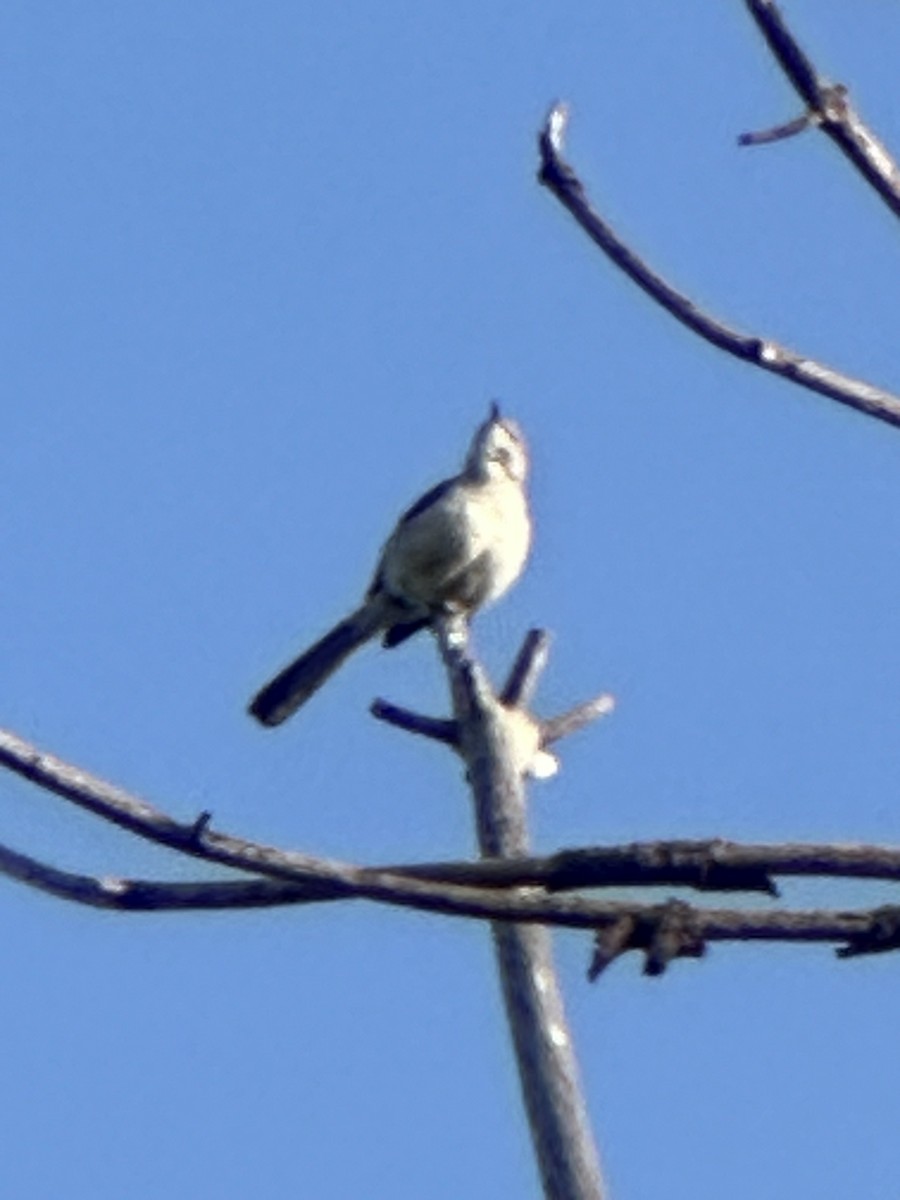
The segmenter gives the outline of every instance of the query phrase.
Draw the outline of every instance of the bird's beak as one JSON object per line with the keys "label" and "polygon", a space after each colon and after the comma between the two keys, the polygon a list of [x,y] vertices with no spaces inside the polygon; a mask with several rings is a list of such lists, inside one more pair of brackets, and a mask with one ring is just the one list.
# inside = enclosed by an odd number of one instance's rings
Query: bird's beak
{"label": "bird's beak", "polygon": [[502,420],[502,416],[499,404],[496,400],[491,402],[489,413],[489,420],[492,422],[498,422]]}

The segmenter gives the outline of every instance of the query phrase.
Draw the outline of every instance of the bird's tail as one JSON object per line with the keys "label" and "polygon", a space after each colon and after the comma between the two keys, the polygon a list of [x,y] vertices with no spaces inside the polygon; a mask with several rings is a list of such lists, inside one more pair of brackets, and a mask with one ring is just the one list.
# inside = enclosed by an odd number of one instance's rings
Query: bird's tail
{"label": "bird's tail", "polygon": [[266,726],[277,726],[286,720],[314,694],[354,651],[375,635],[383,627],[384,617],[379,604],[369,601],[349,617],[342,621],[263,687],[250,704],[248,712]]}

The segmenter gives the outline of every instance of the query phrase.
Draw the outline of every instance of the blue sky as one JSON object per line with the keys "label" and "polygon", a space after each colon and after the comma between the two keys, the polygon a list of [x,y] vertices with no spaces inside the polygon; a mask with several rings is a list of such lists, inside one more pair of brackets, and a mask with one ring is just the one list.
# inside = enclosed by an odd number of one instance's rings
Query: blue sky
{"label": "blue sky", "polygon": [[[490,397],[500,397],[533,442],[536,549],[526,579],[476,626],[484,660],[500,674],[531,624],[552,629],[556,648],[538,702],[549,713],[606,688],[619,699],[615,717],[564,745],[562,775],[533,792],[538,847],[674,836],[897,842],[900,708],[900,435],[701,346],[612,271],[535,181],[534,133],[552,99],[573,103],[569,149],[598,203],[660,270],[733,322],[895,389],[898,286],[893,219],[822,137],[738,151],[735,135],[794,116],[797,105],[740,4],[469,3],[79,3],[9,0],[0,15],[0,233],[4,435],[1,441],[3,724],[186,818],[209,807],[222,830],[365,863],[469,855],[472,827],[457,763],[441,750],[375,724],[365,711],[374,694],[440,714],[447,698],[432,646],[422,638],[389,655],[365,652],[294,723],[269,734],[245,718],[245,702],[267,674],[356,601],[394,516],[424,488],[455,469]],[[273,1196],[443,1198],[536,1195],[537,1187],[483,927],[359,905],[239,915],[125,916],[77,909],[0,880],[7,968],[0,1004],[3,1192],[24,1200]],[[558,955],[604,1160],[616,1196],[743,1197],[894,1195],[899,1169],[894,956],[838,964],[827,949],[721,947],[653,982],[623,961],[593,988],[584,981],[587,939],[564,935]],[[844,81],[887,143],[900,147],[895,58],[900,18],[885,5],[791,0],[789,17],[826,72]],[[191,879],[202,869],[125,838],[12,778],[2,779],[2,840],[74,869]],[[883,902],[887,888],[789,886],[797,904]]]}

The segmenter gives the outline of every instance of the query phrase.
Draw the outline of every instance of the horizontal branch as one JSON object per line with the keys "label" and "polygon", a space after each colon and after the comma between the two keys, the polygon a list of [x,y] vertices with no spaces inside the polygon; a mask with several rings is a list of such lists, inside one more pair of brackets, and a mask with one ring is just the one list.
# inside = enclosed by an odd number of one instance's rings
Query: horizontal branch
{"label": "horizontal branch", "polygon": [[[307,858],[307,873],[315,862],[322,868],[315,876],[307,874],[303,882],[267,879],[165,883],[108,876],[99,878],[63,871],[0,844],[0,872],[60,897],[99,907],[137,910],[238,908],[310,903],[359,896],[369,878],[413,879],[437,885],[430,893],[442,896],[442,884],[493,892],[535,886],[552,893],[588,888],[674,886],[706,892],[757,892],[778,895],[772,876],[821,877],[900,881],[900,850],[882,847],[787,844],[745,845],[714,839],[706,841],[657,842],[563,850],[548,856],[382,865],[370,868],[340,864],[345,876],[340,886],[335,886],[333,860]],[[544,909],[551,924],[554,912]]]}
{"label": "horizontal branch", "polygon": [[608,887],[676,886],[706,892],[757,892],[778,896],[775,877],[811,877],[848,878],[900,882],[900,849],[872,845],[796,844],[743,844],[716,839],[663,841],[563,849],[550,855],[497,860],[432,862],[381,866],[379,870],[409,877],[443,881],[481,888],[539,887],[551,892]]}
{"label": "horizontal branch", "polygon": [[[363,898],[403,907],[413,907],[462,917],[593,930],[608,934],[604,950],[608,960],[630,949],[649,950],[653,941],[646,931],[671,926],[670,913],[678,912],[681,929],[689,928],[691,946],[717,941],[837,942],[842,957],[900,948],[900,909],[884,906],[870,910],[749,911],[695,908],[678,901],[652,905],[515,891],[507,893],[485,891],[432,882],[419,884],[412,893],[398,878],[396,887],[373,887],[369,873],[359,868],[357,881],[344,886],[342,898]],[[99,879],[60,870],[0,846],[0,872],[59,897],[85,905],[120,911],[168,911],[255,907],[338,898],[336,893],[316,896],[302,886],[266,880],[248,880],[182,883],[112,878]],[[687,953],[681,941],[670,957]]]}
{"label": "horizontal branch", "polygon": [[571,214],[595,244],[652,299],[688,328],[713,345],[739,359],[834,400],[853,409],[896,426],[900,426],[900,397],[793,351],[770,339],[743,333],[708,313],[654,270],[625,243],[589,201],[584,186],[572,168],[562,157],[568,110],[564,104],[557,104],[551,111],[539,137],[540,165],[538,178]]}
{"label": "horizontal branch", "polygon": [[784,140],[805,131],[815,122],[815,118],[809,113],[805,113],[800,116],[766,129],[762,130],[746,132],[739,135],[737,141],[740,146],[756,146]]}
{"label": "horizontal branch", "polygon": [[[607,930],[613,926],[619,949],[642,949],[661,912],[671,924],[672,901],[663,906],[601,901],[558,893],[560,889],[626,882],[684,884],[705,890],[772,890],[769,875],[838,875],[876,879],[900,879],[900,851],[867,846],[742,846],[724,841],[655,843],[564,851],[546,858],[407,866],[371,869],[265,846],[210,830],[208,813],[192,823],[181,823],[133,795],[37,749],[8,731],[0,731],[0,763],[47,789],[147,839],[193,856],[264,877],[230,881],[177,883],[92,877],[63,871],[0,846],[0,872],[63,898],[100,907],[130,911],[249,907],[355,898],[468,918]],[[691,945],[719,940],[829,941],[841,943],[844,956],[900,947],[898,910],[890,907],[866,911],[739,911],[682,907],[690,913]]]}

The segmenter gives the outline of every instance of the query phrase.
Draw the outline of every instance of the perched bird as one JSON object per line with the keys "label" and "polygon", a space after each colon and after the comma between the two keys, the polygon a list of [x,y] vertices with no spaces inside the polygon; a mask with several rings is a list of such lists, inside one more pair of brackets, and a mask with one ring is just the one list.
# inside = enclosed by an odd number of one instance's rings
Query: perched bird
{"label": "perched bird", "polygon": [[476,431],[461,472],[430,490],[403,514],[383,547],[373,580],[361,605],[263,687],[250,704],[249,712],[266,726],[278,726],[303,705],[356,649],[380,634],[386,647],[394,646],[430,624],[435,614],[454,610],[469,615],[502,595],[517,580],[524,567],[530,545],[531,527],[525,484],[528,470],[528,457],[524,439],[516,424],[502,417],[495,403],[486,421]]}

